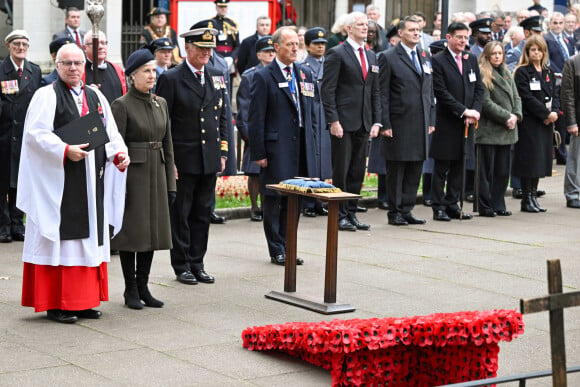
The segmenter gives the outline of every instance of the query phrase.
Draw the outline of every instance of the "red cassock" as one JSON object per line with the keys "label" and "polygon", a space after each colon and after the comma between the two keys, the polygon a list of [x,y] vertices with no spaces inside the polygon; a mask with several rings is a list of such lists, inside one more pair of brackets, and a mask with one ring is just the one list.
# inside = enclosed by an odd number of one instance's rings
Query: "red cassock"
{"label": "red cassock", "polygon": [[52,309],[71,310],[83,310],[97,307],[101,301],[108,301],[108,286],[107,263],[103,262],[99,267],[38,265],[25,262],[23,272],[22,306],[35,307],[35,312],[40,312]]}

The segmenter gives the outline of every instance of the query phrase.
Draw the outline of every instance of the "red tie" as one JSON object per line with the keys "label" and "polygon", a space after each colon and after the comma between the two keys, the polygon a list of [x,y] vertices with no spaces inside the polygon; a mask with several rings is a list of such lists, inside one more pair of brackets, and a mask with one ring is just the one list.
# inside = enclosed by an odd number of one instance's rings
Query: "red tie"
{"label": "red tie", "polygon": [[77,31],[77,30],[74,31],[75,34],[75,38],[77,46],[82,47],[80,40],[79,35]]}
{"label": "red tie", "polygon": [[18,75],[20,79],[22,75],[22,68],[19,67],[18,70]]}
{"label": "red tie", "polygon": [[361,62],[362,74],[363,72],[363,77],[366,81],[367,73],[367,67],[364,52],[362,47],[359,47],[359,53]]}

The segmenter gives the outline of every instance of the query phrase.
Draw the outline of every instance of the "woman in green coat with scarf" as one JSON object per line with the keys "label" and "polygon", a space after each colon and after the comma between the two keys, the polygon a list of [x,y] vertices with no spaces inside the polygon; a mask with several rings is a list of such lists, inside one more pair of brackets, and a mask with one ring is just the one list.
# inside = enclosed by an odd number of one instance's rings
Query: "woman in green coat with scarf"
{"label": "woman in green coat with scarf", "polygon": [[507,210],[504,198],[510,176],[510,146],[518,141],[517,122],[522,120],[522,110],[521,101],[512,75],[505,64],[505,52],[501,43],[497,41],[492,41],[485,46],[479,61],[480,71],[484,88],[483,106],[481,116],[475,136],[475,142],[477,146],[478,168],[478,210],[480,216],[490,217],[511,215],[511,211]]}

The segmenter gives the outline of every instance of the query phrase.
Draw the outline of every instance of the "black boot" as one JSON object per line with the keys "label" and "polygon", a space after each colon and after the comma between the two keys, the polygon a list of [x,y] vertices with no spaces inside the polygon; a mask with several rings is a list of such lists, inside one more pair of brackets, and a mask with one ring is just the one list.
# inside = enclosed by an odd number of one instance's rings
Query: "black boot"
{"label": "black boot", "polygon": [[539,178],[533,178],[531,184],[531,199],[535,207],[541,212],[545,212],[548,210],[545,208],[541,207],[537,199],[538,197],[537,189],[539,181]]}
{"label": "black boot", "polygon": [[524,212],[536,213],[540,212],[538,208],[534,205],[532,200],[531,191],[531,179],[522,177],[521,178],[522,193],[521,206],[521,211]]}
{"label": "black boot", "polygon": [[151,251],[149,252],[141,252],[137,253],[137,268],[136,277],[138,294],[140,298],[144,302],[146,306],[160,308],[165,304],[163,302],[154,298],[151,294],[147,286],[153,257],[153,252]]}
{"label": "black boot", "polygon": [[119,254],[124,278],[125,282],[125,288],[124,295],[125,303],[129,308],[134,309],[142,309],[143,305],[140,300],[139,295],[137,290],[137,286],[135,268],[135,252],[120,251]]}

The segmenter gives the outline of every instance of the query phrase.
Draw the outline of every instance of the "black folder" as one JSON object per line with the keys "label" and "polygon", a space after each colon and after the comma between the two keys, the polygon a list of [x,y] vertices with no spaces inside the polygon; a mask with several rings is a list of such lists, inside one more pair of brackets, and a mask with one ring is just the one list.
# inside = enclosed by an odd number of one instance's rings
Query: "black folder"
{"label": "black folder", "polygon": [[90,151],[109,142],[110,141],[100,115],[96,110],[80,118],[54,130],[54,133],[62,139],[66,143],[70,145],[78,145],[88,143],[90,145],[82,150]]}

